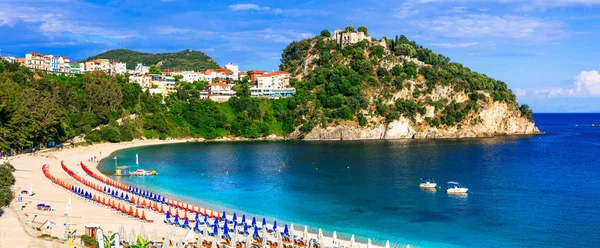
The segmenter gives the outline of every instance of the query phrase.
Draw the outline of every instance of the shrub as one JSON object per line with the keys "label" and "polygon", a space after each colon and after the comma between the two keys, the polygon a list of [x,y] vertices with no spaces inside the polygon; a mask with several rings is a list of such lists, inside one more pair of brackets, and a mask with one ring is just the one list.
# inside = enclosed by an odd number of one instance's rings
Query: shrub
{"label": "shrub", "polygon": [[119,129],[113,126],[108,125],[106,126],[105,126],[101,129],[102,139],[107,141],[115,143],[120,142],[121,138]]}

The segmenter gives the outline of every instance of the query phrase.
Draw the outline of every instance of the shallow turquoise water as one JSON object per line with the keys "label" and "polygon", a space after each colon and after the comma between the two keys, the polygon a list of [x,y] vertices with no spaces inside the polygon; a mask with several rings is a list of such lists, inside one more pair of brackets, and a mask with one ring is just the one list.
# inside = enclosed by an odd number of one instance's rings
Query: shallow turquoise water
{"label": "shallow turquoise water", "polygon": [[[600,247],[600,186],[598,162],[600,158],[600,128],[591,127],[590,123],[600,123],[600,114],[539,114],[534,116],[538,125],[547,135],[453,140],[360,141],[308,142],[297,141],[177,144],[135,148],[118,151],[109,157],[119,156],[119,164],[134,164],[136,152],[144,169],[157,169],[159,176],[141,178],[137,177],[117,179],[126,183],[205,206],[234,211],[285,222],[294,222],[299,229],[303,225],[323,228],[326,236],[335,230],[342,238],[354,233],[359,239],[368,237],[381,244],[389,239],[393,245],[408,244],[412,246],[437,247],[459,246],[470,247]],[[472,192],[464,197],[447,195],[444,190],[429,191],[418,188],[419,177],[431,176],[444,186],[446,181],[460,181]],[[101,162],[100,170],[108,174],[114,172],[114,160],[107,159]]]}

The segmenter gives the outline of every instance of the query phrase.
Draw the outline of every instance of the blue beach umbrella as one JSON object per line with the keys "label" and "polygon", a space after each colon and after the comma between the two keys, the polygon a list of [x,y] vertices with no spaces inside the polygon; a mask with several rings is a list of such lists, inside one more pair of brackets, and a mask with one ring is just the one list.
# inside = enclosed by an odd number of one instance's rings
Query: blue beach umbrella
{"label": "blue beach umbrella", "polygon": [[169,211],[166,211],[166,218],[169,219],[170,219],[171,216]]}
{"label": "blue beach umbrella", "polygon": [[196,212],[195,216],[195,220],[198,221],[199,220],[199,216],[197,212]]}
{"label": "blue beach umbrella", "polygon": [[218,218],[215,218],[214,222],[214,226],[218,226]]}
{"label": "blue beach umbrella", "polygon": [[107,190],[106,186],[104,186],[103,191],[106,192]]}
{"label": "blue beach umbrella", "polygon": [[278,222],[274,221],[273,228],[273,230],[276,230],[277,228],[277,223]]}
{"label": "blue beach umbrella", "polygon": [[226,220],[226,215],[225,211],[223,211],[222,218]]}
{"label": "blue beach umbrella", "polygon": [[125,199],[129,199],[129,198],[128,194],[125,194]]}
{"label": "blue beach umbrella", "polygon": [[258,239],[256,238],[260,238],[259,234],[258,233],[258,229],[256,228],[254,228],[253,238]]}
{"label": "blue beach umbrella", "polygon": [[71,188],[71,191],[75,191],[75,187],[73,185]]}
{"label": "blue beach umbrella", "polygon": [[224,229],[223,236],[228,236],[228,234],[229,230],[228,225],[224,225]]}
{"label": "blue beach umbrella", "polygon": [[234,221],[232,222],[236,222],[237,220],[237,216],[235,212],[234,212],[232,220]]}
{"label": "blue beach umbrella", "polygon": [[244,233],[248,233],[248,227],[247,223],[244,223]]}
{"label": "blue beach umbrella", "polygon": [[204,216],[204,218],[203,222],[206,223],[208,222],[208,217],[206,216]]}
{"label": "blue beach umbrella", "polygon": [[289,225],[285,224],[284,229],[284,234],[288,235],[289,233],[288,226]]}
{"label": "blue beach umbrella", "polygon": [[255,227],[256,225],[256,219],[257,218],[253,217],[251,225]]}
{"label": "blue beach umbrella", "polygon": [[186,226],[190,225],[189,224],[189,221],[187,217],[184,219],[184,221],[183,225]]}
{"label": "blue beach umbrella", "polygon": [[174,222],[177,223],[179,222],[179,219],[177,214],[174,219]]}
{"label": "blue beach umbrella", "polygon": [[241,223],[244,223],[245,225],[246,221],[246,217],[244,213],[242,217]]}
{"label": "blue beach umbrella", "polygon": [[110,188],[108,190],[109,195],[110,194],[112,193],[112,192]]}
{"label": "blue beach umbrella", "polygon": [[121,192],[120,197],[120,198],[124,198],[124,196],[123,192]]}
{"label": "blue beach umbrella", "polygon": [[263,216],[262,223],[263,228],[265,225],[266,227],[266,220]]}
{"label": "blue beach umbrella", "polygon": [[197,220],[194,227],[194,230],[199,230],[199,223]]}
{"label": "blue beach umbrella", "polygon": [[215,236],[218,232],[218,221],[214,226],[213,230],[213,234],[215,234]]}

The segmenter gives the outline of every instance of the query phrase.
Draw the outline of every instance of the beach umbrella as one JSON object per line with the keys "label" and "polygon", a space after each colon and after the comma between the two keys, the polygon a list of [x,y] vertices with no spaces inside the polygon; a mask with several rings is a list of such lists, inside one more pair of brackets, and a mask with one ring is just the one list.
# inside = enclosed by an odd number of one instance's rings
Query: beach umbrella
{"label": "beach umbrella", "polygon": [[193,229],[194,230],[199,230],[199,221],[197,221],[196,220],[195,225]]}
{"label": "beach umbrella", "polygon": [[278,243],[277,248],[283,248],[283,241],[281,236],[279,236],[278,241]]}
{"label": "beach umbrella", "polygon": [[167,211],[166,214],[166,219],[170,219],[171,215],[170,217],[170,212]]}
{"label": "beach umbrella", "polygon": [[138,208],[136,208],[135,211],[135,217],[139,217]]}
{"label": "beach umbrella", "polygon": [[127,195],[126,193],[124,199],[129,199],[128,193]]}
{"label": "beach umbrella", "polygon": [[263,216],[262,223],[262,227],[265,227],[267,223],[266,224],[266,220]]}
{"label": "beach umbrella", "polygon": [[207,215],[208,217],[206,209],[204,207],[203,211],[203,215],[206,217]]}
{"label": "beach umbrella", "polygon": [[237,216],[235,212],[234,213],[232,218],[233,222],[237,222]]}
{"label": "beach umbrella", "polygon": [[246,237],[245,248],[251,248],[252,246],[252,237],[249,235]]}
{"label": "beach umbrella", "polygon": [[228,220],[226,218],[226,214],[224,210],[222,214],[222,219]]}
{"label": "beach umbrella", "polygon": [[254,228],[254,232],[252,236],[252,237],[256,239],[256,238],[260,238],[260,237],[258,233],[258,229],[256,228]]}
{"label": "beach umbrella", "polygon": [[244,227],[243,231],[244,229],[244,234],[248,234],[248,227],[247,223],[244,223]]}
{"label": "beach umbrella", "polygon": [[174,220],[175,223],[178,224],[179,224],[179,216],[177,215],[175,215]]}
{"label": "beach umbrella", "polygon": [[223,231],[223,235],[224,237],[228,237],[229,235],[229,229],[227,224],[225,224],[224,227]]}
{"label": "beach umbrella", "polygon": [[187,245],[188,242],[192,240],[193,240],[194,232],[191,230],[189,230],[185,237],[183,241],[183,243]]}
{"label": "beach umbrella", "polygon": [[333,233],[332,240],[333,238],[333,244],[336,244],[337,242],[337,235],[335,230]]}
{"label": "beach umbrella", "polygon": [[106,192],[107,190],[106,186],[104,186],[103,191]]}
{"label": "beach umbrella", "polygon": [[215,224],[213,228],[213,234],[215,234],[215,236],[218,232],[218,222],[215,221]]}
{"label": "beach umbrella", "polygon": [[257,218],[253,217],[251,225],[254,227],[256,227],[256,219]]}
{"label": "beach umbrella", "polygon": [[278,222],[274,221],[273,226],[273,231],[276,232],[277,230],[277,223]]}
{"label": "beach umbrella", "polygon": [[188,225],[189,227],[189,221],[187,217],[184,219],[184,221],[183,225],[187,227]]}
{"label": "beach umbrella", "polygon": [[354,234],[352,234],[350,242],[350,248],[354,248],[355,244],[355,239]]}
{"label": "beach umbrella", "polygon": [[245,225],[246,221],[246,217],[244,213],[242,216],[241,224],[242,223],[244,223]]}
{"label": "beach umbrella", "polygon": [[206,224],[208,223],[208,218],[205,214],[204,219],[203,221],[205,225]]}
{"label": "beach umbrella", "polygon": [[197,214],[196,212],[195,217],[196,222],[198,222],[199,218],[198,212]]}
{"label": "beach umbrella", "polygon": [[152,233],[151,238],[149,241],[154,242],[158,241],[157,240],[157,232],[155,228]]}
{"label": "beach umbrella", "polygon": [[122,193],[121,191],[120,198],[122,198],[123,200],[124,196],[123,191]]}
{"label": "beach umbrella", "polygon": [[303,234],[303,238],[305,241],[308,240],[308,235],[307,226],[305,225]]}
{"label": "beach umbrella", "polygon": [[148,238],[145,232],[145,230],[144,225],[141,225],[140,230],[138,235],[143,239],[146,240],[148,240]]}
{"label": "beach umbrella", "polygon": [[125,229],[123,224],[121,224],[118,229],[118,231],[119,235],[123,237],[124,239],[126,236]]}
{"label": "beach umbrella", "polygon": [[284,226],[284,231],[282,232],[286,235],[289,235],[289,231],[288,226],[286,223]]}
{"label": "beach umbrella", "polygon": [[390,240],[386,241],[385,246],[385,248],[390,248],[390,245],[389,241]]}
{"label": "beach umbrella", "polygon": [[131,244],[135,243],[137,239],[137,236],[136,236],[134,228],[132,227],[131,229],[129,238],[128,243]]}
{"label": "beach umbrella", "polygon": [[322,229],[320,228],[319,227],[317,238],[320,242],[322,241],[323,237]]}
{"label": "beach umbrella", "polygon": [[372,248],[371,240],[369,239],[368,238],[367,247],[368,248]]}

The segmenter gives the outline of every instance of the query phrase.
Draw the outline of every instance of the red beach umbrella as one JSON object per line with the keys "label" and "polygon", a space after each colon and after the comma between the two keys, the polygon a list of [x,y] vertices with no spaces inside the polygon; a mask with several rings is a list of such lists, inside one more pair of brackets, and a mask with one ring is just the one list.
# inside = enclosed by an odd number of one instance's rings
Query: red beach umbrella
{"label": "red beach umbrella", "polygon": [[160,211],[161,213],[165,213],[164,209],[162,204],[161,203]]}
{"label": "red beach umbrella", "polygon": [[130,206],[129,211],[130,216],[132,213],[133,215],[133,210],[132,206]]}
{"label": "red beach umbrella", "polygon": [[136,207],[135,212],[135,217],[138,217],[139,218],[138,210]]}
{"label": "red beach umbrella", "polygon": [[145,218],[146,220],[145,213],[142,209],[142,212],[141,219],[145,220]]}

